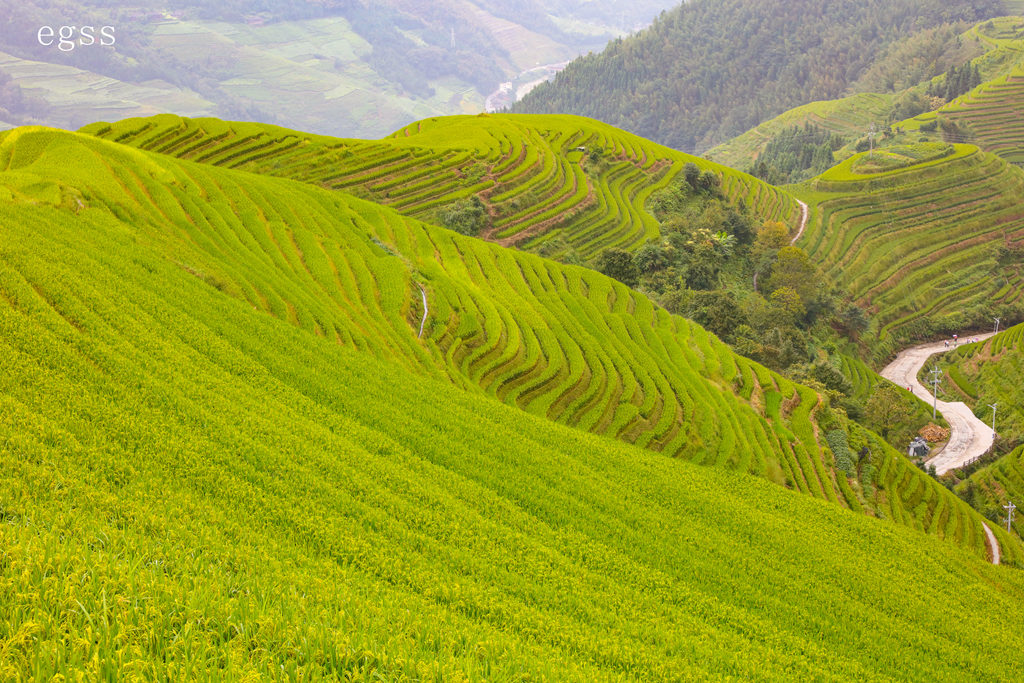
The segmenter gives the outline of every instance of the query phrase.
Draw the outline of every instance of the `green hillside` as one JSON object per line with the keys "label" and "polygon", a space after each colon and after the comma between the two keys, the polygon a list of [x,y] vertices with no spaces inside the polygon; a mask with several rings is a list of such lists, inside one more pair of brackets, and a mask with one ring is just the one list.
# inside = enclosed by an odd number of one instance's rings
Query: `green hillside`
{"label": "green hillside", "polygon": [[[826,679],[992,680],[1012,677],[1024,664],[1024,641],[1001,618],[1023,609],[1020,572],[984,563],[979,520],[941,487],[896,456],[879,458],[877,480],[888,515],[934,535],[869,518],[724,468],[701,468],[540,418],[603,360],[608,380],[587,389],[615,407],[612,423],[624,425],[669,403],[659,385],[689,400],[681,432],[705,442],[684,451],[702,461],[763,450],[815,461],[800,477],[825,469],[813,443],[812,394],[740,358],[696,326],[645,307],[643,298],[599,275],[453,234],[356,199],[303,184],[169,159],[76,134],[22,128],[0,135],[0,527],[0,677],[65,677],[505,680]],[[522,411],[488,396],[525,375],[542,390]],[[550,369],[534,344],[567,345]],[[419,339],[418,287],[427,290],[428,326]],[[1006,559],[1021,561],[1019,542],[999,532]],[[592,400],[581,394],[568,401],[581,415]],[[586,330],[601,328],[600,349]],[[643,406],[620,401],[630,390]],[[611,388],[614,367],[624,392]]]}
{"label": "green hillside", "polygon": [[944,371],[947,384],[970,405],[975,406],[975,413],[987,423],[991,422],[992,413],[988,406],[998,403],[996,414],[996,432],[1008,443],[1016,445],[1024,442],[1024,414],[1021,407],[1024,403],[1024,390],[1019,379],[1024,375],[1024,359],[1022,341],[1024,337],[1024,325],[1017,325],[982,343],[970,344],[943,356],[939,365]]}
{"label": "green hillside", "polygon": [[[848,426],[857,451],[865,444],[875,449],[871,461],[845,466],[854,479],[835,474],[823,430],[843,429],[814,392],[737,355],[701,327],[658,309],[644,296],[588,269],[563,266],[405,219],[381,207],[306,185],[174,160],[81,136],[56,136],[43,130],[19,129],[3,138],[3,159],[13,166],[12,189],[24,184],[32,197],[71,207],[102,208],[135,225],[147,225],[180,266],[217,289],[311,333],[452,382],[545,417],[681,458],[740,469],[817,497],[884,516],[982,548],[978,525],[937,485],[854,425]],[[118,163],[80,164],[72,177],[62,161],[70,155],[84,158],[112,156]],[[410,333],[420,328],[424,295],[430,308],[420,341]],[[62,185],[38,181],[39,177],[60,177]]]}
{"label": "green hillside", "polygon": [[790,110],[753,128],[739,136],[712,148],[705,154],[708,158],[725,165],[737,168],[748,168],[754,163],[767,144],[773,139],[794,127],[802,128],[807,125],[816,126],[828,132],[838,134],[846,138],[857,138],[867,133],[873,123],[879,128],[886,122],[892,107],[893,98],[891,94],[861,93],[844,98],[810,103]]}
{"label": "green hillside", "polygon": [[[735,168],[752,168],[772,142],[783,141],[796,128],[804,138],[812,137],[807,128],[840,136],[847,145],[835,155],[841,160],[868,147],[872,125],[876,131],[875,146],[902,144],[921,134],[937,128],[935,109],[941,119],[958,124],[959,132],[944,124],[941,136],[949,142],[975,142],[984,149],[1005,155],[1020,145],[1012,115],[1019,64],[1024,55],[1024,18],[1001,17],[980,23],[961,33],[954,24],[924,31],[894,45],[850,88],[856,93],[842,98],[815,102],[791,109],[706,152],[706,157]],[[954,68],[964,71],[969,68],[986,82],[968,95],[960,94],[972,89],[958,82],[949,83]],[[896,132],[907,131],[908,137]]]}
{"label": "green hillside", "polygon": [[1024,213],[1018,200],[1024,187],[1024,172],[973,146],[923,143],[856,155],[809,183],[806,200],[817,204],[808,228],[799,243],[824,270],[835,274],[840,285],[873,313],[877,327],[869,344],[887,354],[906,342],[988,326],[991,317],[1003,313],[1005,318],[1020,316],[1021,264],[1014,260],[1000,262],[996,248],[1024,237]]}
{"label": "green hillside", "polygon": [[[996,523],[1000,523],[1005,527],[1007,511],[1006,507],[1010,502],[1019,507],[1019,501],[1024,500],[1024,446],[1020,446],[1010,453],[977,470],[957,486],[957,492],[984,514]],[[1019,535],[1022,528],[1019,512],[1014,515],[1014,520],[1011,528]]]}
{"label": "green hillside", "polygon": [[735,202],[741,201],[764,220],[783,220],[796,229],[801,211],[790,195],[743,173],[683,154],[590,119],[564,116],[486,115],[474,117],[444,117],[418,122],[381,141],[371,142],[320,137],[269,126],[163,116],[89,125],[83,132],[137,147],[203,163],[300,180],[331,189],[341,189],[394,208],[407,215],[437,222],[439,212],[461,200],[478,197],[486,208],[486,219],[479,236],[503,244],[535,249],[550,243],[547,253],[561,256],[569,247],[586,259],[609,247],[635,249],[660,235],[658,223],[645,207],[646,200],[659,189],[667,186],[691,161],[719,176],[724,194]]}
{"label": "green hillside", "polygon": [[1024,66],[1019,66],[1014,72],[1006,76],[984,84],[967,95],[939,110],[938,117],[953,122],[966,131],[971,141],[986,150],[994,153],[1017,165],[1024,165]]}

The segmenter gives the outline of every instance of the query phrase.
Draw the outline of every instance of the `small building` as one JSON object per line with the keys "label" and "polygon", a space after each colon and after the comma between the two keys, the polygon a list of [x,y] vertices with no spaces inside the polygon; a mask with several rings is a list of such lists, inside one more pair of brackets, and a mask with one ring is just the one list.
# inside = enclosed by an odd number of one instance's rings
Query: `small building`
{"label": "small building", "polygon": [[913,457],[926,457],[930,452],[931,448],[923,438],[917,435],[910,443],[908,450],[908,456]]}

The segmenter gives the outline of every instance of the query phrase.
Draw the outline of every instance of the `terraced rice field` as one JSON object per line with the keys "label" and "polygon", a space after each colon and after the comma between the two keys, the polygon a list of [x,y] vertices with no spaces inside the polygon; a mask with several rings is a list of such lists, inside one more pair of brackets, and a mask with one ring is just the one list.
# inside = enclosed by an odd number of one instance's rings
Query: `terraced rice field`
{"label": "terraced rice field", "polygon": [[997,403],[996,432],[1011,443],[1024,442],[1024,388],[1020,381],[1024,374],[1024,325],[1017,325],[981,343],[966,345],[943,356],[940,365],[951,385],[986,423],[990,423],[992,415],[989,406]]}
{"label": "terraced rice field", "polygon": [[[268,126],[166,116],[86,126],[83,132],[139,148],[217,166],[294,179],[329,189],[342,190],[389,206],[406,215],[431,221],[439,209],[475,194],[488,206],[489,226],[483,237],[503,245],[530,249],[560,235],[584,258],[591,258],[606,248],[634,249],[659,236],[658,222],[643,208],[646,201],[656,190],[665,186],[691,161],[720,175],[724,192],[735,201],[742,201],[764,220],[784,220],[796,230],[801,210],[791,196],[752,177],[664,147],[593,120],[567,116],[485,115],[423,120],[376,142],[324,138]],[[589,153],[598,149],[603,162],[590,162]]]}
{"label": "terraced rice field", "polygon": [[984,84],[967,95],[940,110],[941,115],[970,130],[971,141],[987,151],[994,153],[1014,164],[1024,165],[1024,66],[1018,66],[1011,74]]}
{"label": "terraced rice field", "polygon": [[[977,487],[979,503],[997,513],[1005,529],[1006,510],[1004,506],[1010,502],[1021,508],[1024,498],[1024,445],[971,475],[967,483],[961,485],[958,490],[962,491],[971,484]],[[1011,528],[1019,534],[1024,527],[1017,511]]]}
{"label": "terraced rice field", "polygon": [[1024,238],[1024,207],[1019,200],[1024,190],[1024,173],[998,157],[968,145],[955,145],[952,153],[942,158],[892,171],[863,175],[852,171],[867,155],[856,155],[811,182],[807,200],[818,204],[800,244],[826,272],[835,273],[838,281],[856,300],[874,313],[878,326],[876,342],[893,351],[906,341],[942,333],[960,332],[972,325],[985,325],[993,304],[1018,302],[1023,285],[1021,265],[996,266],[992,248],[1005,242],[1018,243]]}
{"label": "terraced rice field", "polygon": [[[53,204],[52,220],[72,223],[77,211],[113,217],[130,224],[144,242],[162,245],[179,267],[220,292],[314,335],[494,398],[533,414],[694,462],[737,469],[854,509],[872,511],[983,551],[979,521],[958,501],[894,452],[878,444],[876,490],[863,489],[836,475],[817,422],[822,399],[814,392],[741,357],[699,326],[655,308],[647,298],[589,269],[563,266],[403,217],[390,209],[308,185],[177,160],[84,136],[21,128],[0,138],[0,167],[9,167],[12,198]],[[422,317],[421,287],[426,290],[430,313],[421,339],[417,336]],[[31,273],[46,271],[37,258],[24,268],[24,277],[42,287]],[[46,302],[75,296],[64,288],[42,297]],[[72,173],[61,160],[70,153],[83,160]],[[60,183],[39,183],[39,177],[61,177]]]}

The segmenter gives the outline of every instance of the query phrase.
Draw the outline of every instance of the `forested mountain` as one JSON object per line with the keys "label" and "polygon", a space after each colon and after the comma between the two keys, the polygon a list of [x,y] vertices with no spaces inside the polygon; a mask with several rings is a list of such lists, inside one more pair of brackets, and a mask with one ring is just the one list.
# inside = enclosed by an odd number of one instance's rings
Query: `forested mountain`
{"label": "forested mountain", "polygon": [[634,36],[614,41],[601,53],[583,57],[570,64],[553,82],[540,86],[513,107],[513,112],[568,113],[592,116],[685,151],[701,152],[793,107],[816,100],[834,99],[846,92],[879,60],[888,57],[891,45],[929,29],[963,21],[973,21],[1005,13],[1003,3],[994,0],[976,2],[929,0],[842,0],[834,3],[823,0],[696,0],[663,14],[651,27]]}

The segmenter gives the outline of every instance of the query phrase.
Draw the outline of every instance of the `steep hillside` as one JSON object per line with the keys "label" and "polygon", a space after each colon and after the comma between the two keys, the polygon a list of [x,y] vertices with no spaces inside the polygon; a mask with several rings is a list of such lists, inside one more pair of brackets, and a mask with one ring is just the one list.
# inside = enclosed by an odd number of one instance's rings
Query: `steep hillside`
{"label": "steep hillside", "polygon": [[902,0],[892,1],[754,0],[694,0],[661,16],[651,27],[632,37],[613,42],[602,52],[575,60],[550,83],[538,87],[512,109],[523,113],[569,113],[591,116],[684,151],[702,152],[796,106],[839,97],[894,43],[927,28],[962,20],[971,22],[1005,13],[1001,2],[990,0],[975,3]]}
{"label": "steep hillside", "polygon": [[1024,236],[1024,209],[1018,200],[1024,190],[1024,172],[973,146],[922,143],[855,155],[810,183],[806,199],[817,203],[810,225],[799,243],[826,272],[834,273],[839,283],[859,302],[873,311],[878,327],[869,343],[884,354],[908,341],[967,331],[974,326],[986,328],[992,316],[1002,313],[1007,320],[1020,315],[1022,276],[1020,261],[999,262],[996,247],[1017,244]]}
{"label": "steep hillside", "polygon": [[[312,334],[495,398],[534,414],[691,461],[738,469],[844,506],[893,519],[981,550],[984,545],[978,519],[945,490],[872,435],[836,417],[816,393],[737,355],[701,327],[654,307],[646,297],[588,269],[562,266],[401,217],[385,208],[302,184],[180,161],[80,136],[20,128],[0,140],[0,162],[7,167],[12,197],[53,204],[52,220],[74,223],[75,213],[109,215],[132,225],[140,240],[154,243],[177,266],[250,307],[290,323]],[[832,431],[845,433],[848,446],[824,445]],[[82,160],[72,171],[65,162],[70,157]],[[854,457],[866,446],[868,457]]]}
{"label": "steep hillside", "polygon": [[689,161],[717,174],[725,194],[735,202],[742,201],[764,220],[783,220],[796,229],[801,211],[791,196],[750,176],[680,153],[593,120],[564,116],[486,115],[474,117],[448,117],[421,121],[377,142],[325,138],[268,126],[166,116],[87,125],[82,132],[137,147],[203,163],[300,180],[331,189],[341,189],[394,208],[407,215],[438,223],[439,210],[476,196],[486,209],[479,236],[503,244],[535,249],[549,243],[547,253],[561,256],[569,247],[586,259],[609,247],[634,249],[659,236],[658,223],[645,208],[645,200],[680,174]]}
{"label": "steep hillside", "polygon": [[951,121],[966,132],[966,137],[983,149],[992,152],[1017,165],[1024,165],[1024,66],[1019,66],[1014,72],[1006,76],[984,84],[963,97],[939,110],[938,115],[941,120]]}
{"label": "steep hillside", "polygon": [[[738,473],[692,465],[552,423],[484,396],[488,363],[472,360],[517,348],[539,359],[526,342],[488,353],[487,342],[546,326],[545,309],[563,326],[603,325],[608,361],[639,369],[641,349],[678,344],[668,362],[723,422],[750,416],[734,437],[745,439],[762,420],[722,386],[783,381],[736,358],[692,324],[641,311],[641,300],[608,280],[432,228],[363,202],[293,182],[186,163],[71,134],[21,128],[0,138],[0,515],[0,674],[4,677],[223,677],[634,680],[705,678],[992,680],[1012,677],[1024,664],[1024,639],[1000,620],[1023,609],[1024,582],[1015,570],[988,566],[979,551],[847,511]],[[953,516],[971,520],[966,532],[981,531],[945,491],[911,468],[899,475],[923,510],[930,495],[940,501],[928,529]],[[795,445],[805,400],[773,419],[767,432]],[[417,340],[416,282],[427,288],[433,329]],[[999,534],[1010,560],[1022,557],[1015,540]],[[454,339],[479,342],[464,356]],[[589,366],[569,358],[570,375]]]}

